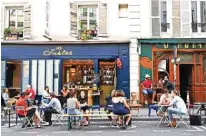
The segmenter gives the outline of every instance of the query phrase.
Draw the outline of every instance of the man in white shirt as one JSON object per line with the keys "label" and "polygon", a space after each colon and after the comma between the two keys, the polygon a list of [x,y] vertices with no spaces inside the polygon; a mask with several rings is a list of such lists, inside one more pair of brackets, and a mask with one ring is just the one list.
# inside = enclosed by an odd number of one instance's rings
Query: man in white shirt
{"label": "man in white shirt", "polygon": [[44,115],[45,117],[46,122],[49,122],[49,125],[52,125],[51,116],[52,118],[52,113],[60,113],[61,111],[61,105],[60,101],[56,98],[56,95],[52,92],[51,91],[50,95],[52,99],[51,100],[49,103],[50,104],[47,104],[43,102],[42,102],[44,106],[48,107],[47,108]]}
{"label": "man in white shirt", "polygon": [[171,106],[175,105],[176,107],[177,108],[169,107],[168,110],[169,118],[169,122],[168,126],[170,126],[175,127],[172,122],[173,118],[172,119],[172,114],[174,114],[183,115],[187,113],[187,109],[186,105],[184,101],[181,97],[178,96],[178,92],[176,91],[172,91],[172,93],[171,93],[174,98],[173,99],[170,103],[169,105]]}

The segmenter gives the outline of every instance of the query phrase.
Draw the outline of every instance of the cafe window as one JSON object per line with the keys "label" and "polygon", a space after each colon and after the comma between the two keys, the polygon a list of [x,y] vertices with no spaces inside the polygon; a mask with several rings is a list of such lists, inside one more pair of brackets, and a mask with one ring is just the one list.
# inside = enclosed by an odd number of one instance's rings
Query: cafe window
{"label": "cafe window", "polygon": [[7,7],[6,10],[6,27],[11,28],[12,32],[14,33],[18,33],[18,37],[23,37],[23,30],[24,14],[23,7]]}
{"label": "cafe window", "polygon": [[78,14],[79,18],[78,18],[79,20],[79,24],[80,22],[79,26],[81,30],[96,30],[97,24],[97,6],[79,6]]}
{"label": "cafe window", "polygon": [[44,91],[45,83],[45,60],[39,60],[38,63],[38,94],[41,95],[42,95],[43,89]]}

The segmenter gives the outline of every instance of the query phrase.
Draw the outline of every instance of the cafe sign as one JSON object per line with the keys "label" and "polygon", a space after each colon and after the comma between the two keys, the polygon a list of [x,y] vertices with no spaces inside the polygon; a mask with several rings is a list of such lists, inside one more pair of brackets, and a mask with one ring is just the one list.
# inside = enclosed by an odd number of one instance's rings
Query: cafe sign
{"label": "cafe sign", "polygon": [[55,48],[46,49],[48,50],[43,51],[43,55],[46,56],[71,56],[72,55],[72,51],[69,51],[62,48],[64,47],[61,46],[59,46]]}
{"label": "cafe sign", "polygon": [[[199,44],[190,44],[186,43],[184,44],[176,44],[177,49],[206,49],[206,43],[202,44],[197,43]],[[175,45],[164,43],[166,44],[160,45],[155,46],[158,48],[169,49],[173,49],[173,48]]]}

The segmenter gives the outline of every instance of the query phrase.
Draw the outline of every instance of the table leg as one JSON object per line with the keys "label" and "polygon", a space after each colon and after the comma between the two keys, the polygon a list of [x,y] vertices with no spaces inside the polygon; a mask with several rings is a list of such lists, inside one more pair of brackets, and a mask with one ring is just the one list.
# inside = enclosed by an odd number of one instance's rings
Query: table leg
{"label": "table leg", "polygon": [[9,129],[10,127],[10,114],[11,110],[9,110]]}

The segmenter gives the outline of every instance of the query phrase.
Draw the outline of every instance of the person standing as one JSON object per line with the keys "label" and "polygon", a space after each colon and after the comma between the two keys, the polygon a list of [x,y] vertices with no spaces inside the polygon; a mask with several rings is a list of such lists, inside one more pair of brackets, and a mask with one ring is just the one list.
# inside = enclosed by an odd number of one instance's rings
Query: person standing
{"label": "person standing", "polygon": [[61,113],[62,108],[61,110],[61,104],[60,102],[56,97],[55,93],[51,92],[50,94],[51,98],[51,101],[47,104],[43,102],[42,103],[47,109],[45,111],[44,115],[45,121],[49,123],[49,125],[52,125],[51,116],[52,118],[52,113]]}
{"label": "person standing", "polygon": [[148,101],[148,95],[151,94],[152,94],[152,103],[154,103],[155,94],[156,94],[154,90],[152,90],[152,80],[151,80],[149,75],[147,73],[145,76],[145,79],[142,84],[142,89],[143,87],[142,93],[144,94],[145,98],[145,104],[147,105],[148,104],[147,99]]}
{"label": "person standing", "polygon": [[169,92],[170,94],[173,89],[174,91],[174,87],[173,83],[169,80],[167,76],[164,77],[163,86],[167,87],[166,88]]}
{"label": "person standing", "polygon": [[174,106],[177,108],[169,107],[168,110],[169,124],[166,126],[171,127],[175,127],[176,125],[174,121],[173,120],[172,114],[174,114],[183,115],[187,113],[187,109],[186,105],[184,101],[181,97],[178,96],[178,92],[176,91],[172,91],[171,93],[174,98],[173,99],[170,103],[169,106]]}

